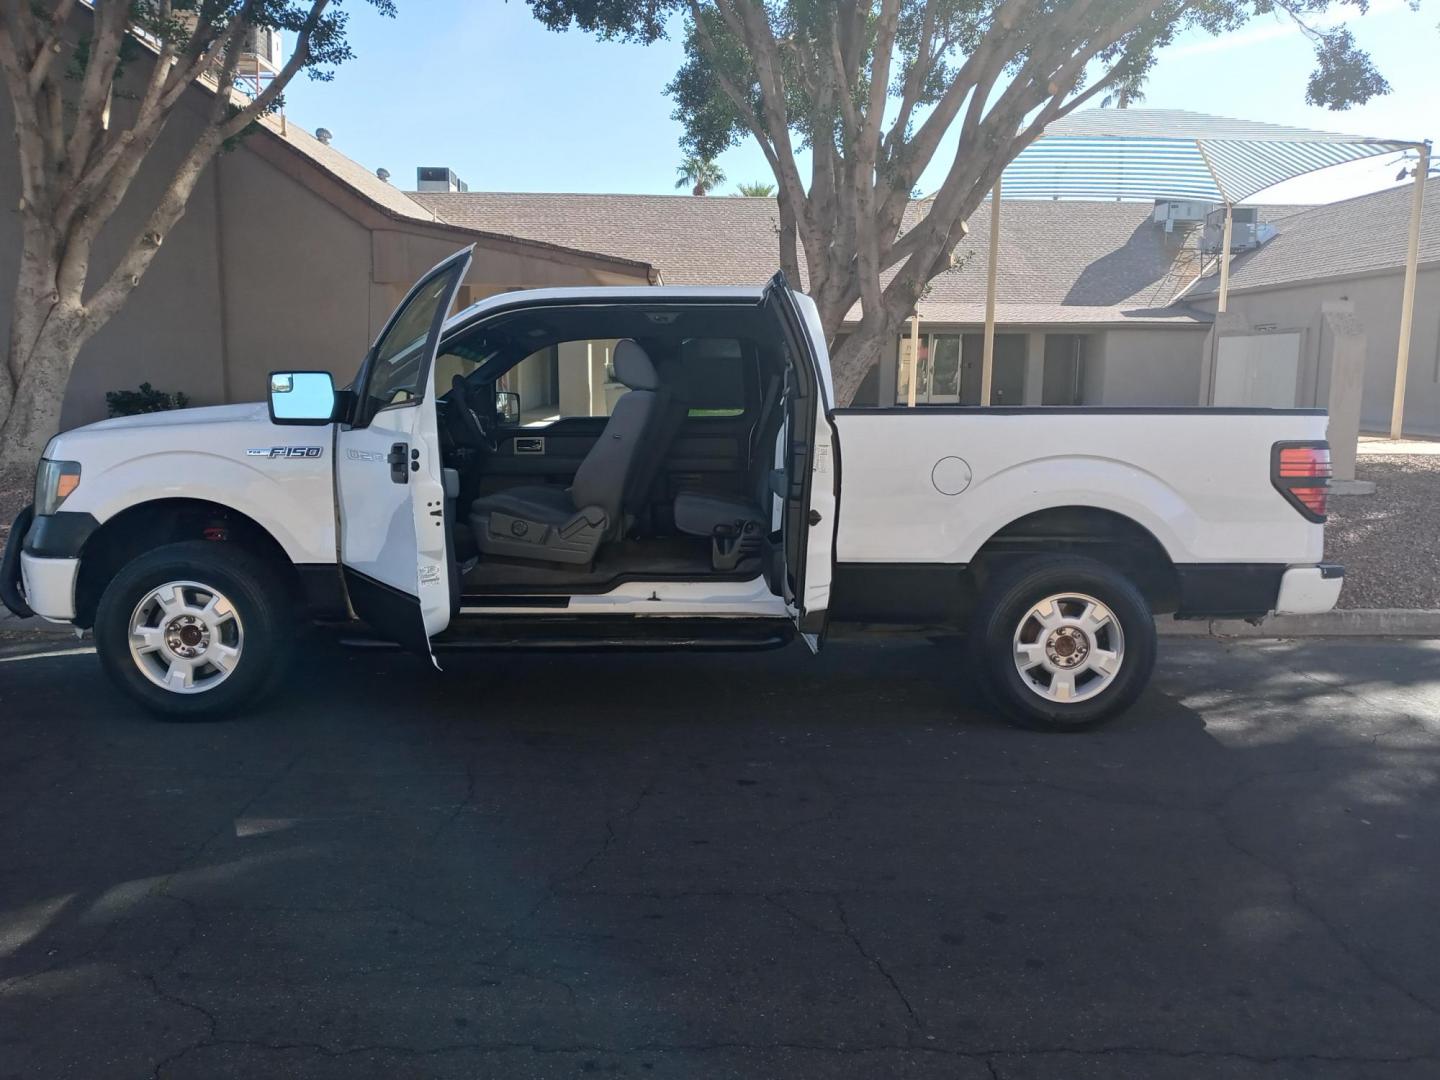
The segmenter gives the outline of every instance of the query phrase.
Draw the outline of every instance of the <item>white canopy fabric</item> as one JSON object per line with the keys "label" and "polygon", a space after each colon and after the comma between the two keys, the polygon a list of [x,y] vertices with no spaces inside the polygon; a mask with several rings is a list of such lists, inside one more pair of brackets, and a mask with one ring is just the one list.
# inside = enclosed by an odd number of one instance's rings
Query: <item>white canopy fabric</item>
{"label": "white canopy fabric", "polygon": [[1043,135],[1018,155],[1003,173],[1002,184],[1006,197],[1093,198],[1186,198],[1234,204],[1285,180],[1334,165],[1417,147],[1415,142],[1371,138],[1212,116],[1180,110],[1093,109],[1077,112],[1048,126]]}
{"label": "white canopy fabric", "polygon": [[1225,204],[1225,225],[1219,260],[1218,312],[1227,311],[1233,205],[1283,181],[1338,164],[1399,151],[1418,150],[1401,313],[1391,437],[1401,436],[1413,313],[1421,210],[1429,157],[1429,143],[1362,137],[1175,110],[1099,109],[1078,111],[1053,123],[1006,167],[992,193],[990,250],[980,402],[989,404],[992,385],[1000,195],[1011,198],[1193,199]]}

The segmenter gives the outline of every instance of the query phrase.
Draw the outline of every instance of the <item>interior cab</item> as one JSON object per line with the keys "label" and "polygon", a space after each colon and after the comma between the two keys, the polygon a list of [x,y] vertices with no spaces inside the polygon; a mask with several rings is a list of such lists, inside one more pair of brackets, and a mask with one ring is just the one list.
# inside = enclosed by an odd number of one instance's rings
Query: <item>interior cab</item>
{"label": "interior cab", "polygon": [[761,307],[696,303],[686,305],[529,308],[494,317],[443,342],[434,369],[442,460],[455,475],[452,537],[460,576],[462,605],[497,594],[597,592],[634,577],[692,580],[776,577],[784,467],[777,468],[777,443],[786,419],[786,357]]}
{"label": "interior cab", "polygon": [[823,343],[812,303],[790,291],[781,277],[758,289],[624,288],[506,293],[446,318],[470,261],[467,250],[443,262],[417,284],[377,338],[351,388],[327,402],[328,376],[295,372],[271,376],[271,416],[275,423],[334,422],[338,558],[352,610],[385,636],[424,652],[438,635],[515,616],[606,615],[624,620],[745,618],[793,623],[816,648],[828,609],[838,489]]}

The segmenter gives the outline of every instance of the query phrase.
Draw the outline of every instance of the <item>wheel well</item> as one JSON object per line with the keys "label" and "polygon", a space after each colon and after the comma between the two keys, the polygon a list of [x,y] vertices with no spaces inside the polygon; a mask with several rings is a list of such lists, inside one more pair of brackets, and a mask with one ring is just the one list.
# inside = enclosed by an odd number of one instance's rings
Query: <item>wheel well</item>
{"label": "wheel well", "polygon": [[982,588],[987,577],[1020,557],[1064,554],[1084,556],[1104,563],[1131,579],[1157,613],[1175,610],[1178,600],[1178,581],[1174,564],[1161,544],[1149,530],[1121,514],[1094,507],[1072,506],[1046,509],[1024,516],[997,531],[979,550],[970,565]]}
{"label": "wheel well", "polygon": [[76,626],[91,627],[101,595],[117,572],[135,557],[162,544],[198,539],[238,545],[270,562],[291,578],[290,584],[298,587],[298,576],[285,550],[265,528],[246,515],[221,504],[191,499],[165,499],[136,504],[109,519],[89,538],[84,546],[76,589]]}

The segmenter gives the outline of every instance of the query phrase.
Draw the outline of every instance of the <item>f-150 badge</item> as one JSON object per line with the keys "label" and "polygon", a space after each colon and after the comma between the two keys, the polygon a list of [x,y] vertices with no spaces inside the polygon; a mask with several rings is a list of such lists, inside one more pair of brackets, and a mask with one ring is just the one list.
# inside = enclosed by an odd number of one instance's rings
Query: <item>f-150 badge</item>
{"label": "f-150 badge", "polygon": [[282,458],[318,458],[322,456],[324,449],[320,446],[294,446],[279,446],[264,448],[250,448],[246,450],[246,457],[275,459]]}

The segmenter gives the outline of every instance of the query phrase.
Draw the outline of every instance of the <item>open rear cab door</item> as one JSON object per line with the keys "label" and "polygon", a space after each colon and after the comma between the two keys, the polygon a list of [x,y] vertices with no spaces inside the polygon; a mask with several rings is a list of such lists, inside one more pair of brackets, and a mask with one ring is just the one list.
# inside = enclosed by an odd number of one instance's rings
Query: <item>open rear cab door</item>
{"label": "open rear cab door", "polygon": [[825,341],[813,303],[791,291],[782,272],[767,284],[762,304],[774,315],[785,342],[788,358],[785,422],[783,426],[785,487],[782,529],[784,548],[784,599],[797,628],[813,652],[819,650],[827,623],[834,563],[840,482],[839,448],[832,417]]}

